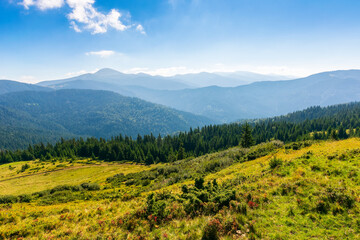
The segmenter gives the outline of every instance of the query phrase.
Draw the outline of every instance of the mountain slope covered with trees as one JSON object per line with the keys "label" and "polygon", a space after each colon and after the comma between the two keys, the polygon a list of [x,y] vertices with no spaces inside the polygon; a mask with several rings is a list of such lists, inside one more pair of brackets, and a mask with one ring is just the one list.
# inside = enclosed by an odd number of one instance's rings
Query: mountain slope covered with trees
{"label": "mountain slope covered with trees", "polygon": [[[24,151],[10,152],[4,152],[0,154],[0,162],[6,163],[10,160],[16,161],[57,157],[64,158],[88,157],[108,161],[130,161],[149,164],[161,162],[171,162],[188,157],[195,157],[236,146],[240,144],[245,147],[276,139],[287,143],[306,140],[335,139],[345,139],[349,137],[360,136],[360,102],[317,109],[317,118],[309,119],[304,116],[312,116],[316,107],[284,116],[262,120],[248,124],[235,124],[212,125],[191,129],[187,132],[181,132],[175,135],[160,136],[148,135],[138,135],[136,139],[121,135],[116,136],[108,140],[95,138],[64,140],[53,145],[38,144]],[[293,119],[288,121],[285,119]]]}
{"label": "mountain slope covered with trees", "polygon": [[33,84],[22,83],[20,82],[8,80],[0,80],[0,94],[10,93],[13,92],[32,91],[52,91],[52,89],[50,88],[45,87]]}
{"label": "mountain slope covered with trees", "polygon": [[[89,136],[107,138],[121,134],[125,134],[129,136],[136,137],[138,133],[142,135],[153,133],[164,135],[186,130],[192,127],[202,126],[211,123],[209,119],[147,102],[136,98],[125,97],[115,93],[106,91],[78,90],[59,90],[61,91],[41,92],[36,92],[32,91],[11,93],[0,95],[0,110],[7,111],[12,114],[1,114],[0,121],[4,135],[0,138],[1,148],[12,146],[11,149],[23,147],[27,147],[29,143],[39,142],[38,140],[45,142],[54,140],[52,132],[56,132],[57,138],[59,141],[61,136],[65,137],[72,136]],[[12,142],[16,137],[15,132],[21,131],[21,127],[23,134],[27,134],[34,141],[26,141],[29,139],[21,139],[19,134],[14,144]],[[12,135],[11,139],[7,139],[7,135]],[[39,134],[34,130],[40,130]],[[49,134],[45,134],[48,130]]]}

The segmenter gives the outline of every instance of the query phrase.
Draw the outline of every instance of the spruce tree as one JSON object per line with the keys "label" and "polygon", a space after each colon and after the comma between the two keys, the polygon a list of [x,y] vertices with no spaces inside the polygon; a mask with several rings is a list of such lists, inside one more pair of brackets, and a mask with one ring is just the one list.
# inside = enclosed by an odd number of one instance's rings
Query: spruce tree
{"label": "spruce tree", "polygon": [[183,143],[180,143],[180,145],[177,156],[177,160],[181,160],[185,158],[185,150],[183,146]]}
{"label": "spruce tree", "polygon": [[243,125],[241,140],[240,144],[242,147],[247,148],[254,145],[254,141],[252,135],[252,130],[249,124],[247,123],[245,123],[244,127]]}

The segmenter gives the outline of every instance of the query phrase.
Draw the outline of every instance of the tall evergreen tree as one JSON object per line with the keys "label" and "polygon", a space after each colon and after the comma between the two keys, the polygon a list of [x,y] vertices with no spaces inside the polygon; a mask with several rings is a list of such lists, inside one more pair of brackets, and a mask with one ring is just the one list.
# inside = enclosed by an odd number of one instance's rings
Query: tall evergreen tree
{"label": "tall evergreen tree", "polygon": [[242,135],[240,145],[243,147],[247,148],[254,145],[254,141],[252,135],[252,130],[249,124],[247,123],[245,123],[242,130]]}
{"label": "tall evergreen tree", "polygon": [[185,150],[183,146],[183,143],[180,143],[180,145],[177,156],[177,160],[180,160],[185,158]]}

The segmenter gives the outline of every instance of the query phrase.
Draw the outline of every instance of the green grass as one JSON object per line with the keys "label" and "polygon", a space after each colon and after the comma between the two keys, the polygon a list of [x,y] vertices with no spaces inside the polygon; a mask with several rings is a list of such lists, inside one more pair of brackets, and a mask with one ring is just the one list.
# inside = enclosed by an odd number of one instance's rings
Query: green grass
{"label": "green grass", "polygon": [[94,164],[94,163],[89,164],[85,161],[79,161],[75,163],[63,162],[45,163],[37,161],[27,162],[31,167],[24,172],[18,173],[22,165],[27,164],[24,162],[20,162],[2,165],[0,167],[0,195],[14,195],[27,194],[41,191],[52,188],[59,185],[76,185],[85,182],[104,183],[108,177],[121,173],[126,174],[150,169],[151,168],[143,165],[129,164],[107,163],[103,162]]}
{"label": "green grass", "polygon": [[[293,150],[291,145],[268,151],[267,155],[251,160],[255,153],[263,152],[264,146],[258,146],[248,150],[238,147],[193,159],[188,159],[165,165],[148,167],[139,165],[101,163],[97,165],[80,162],[46,163],[38,175],[31,169],[43,163],[33,162],[25,172],[17,174],[15,169],[20,169],[24,163],[9,164],[17,168],[10,170],[8,165],[0,166],[1,173],[0,178],[5,180],[18,175],[23,177],[11,180],[0,182],[0,195],[31,193],[66,184],[75,185],[88,181],[100,183],[101,191],[59,191],[58,195],[69,199],[65,203],[53,202],[44,204],[44,198],[56,200],[57,194],[42,196],[33,195],[29,203],[24,202],[0,205],[0,238],[9,239],[23,237],[27,239],[151,239],[201,239],[205,230],[215,226],[219,239],[360,239],[360,175],[358,170],[360,166],[360,139],[353,138],[341,141],[323,141],[301,146],[299,150]],[[205,187],[201,189],[194,188],[194,179],[202,176],[205,180]],[[125,173],[116,182],[107,182],[106,178],[119,173]],[[180,177],[171,185],[169,179],[186,174],[190,177]],[[183,194],[182,185],[188,185],[188,194]],[[197,199],[205,195],[209,198],[201,200],[197,206]],[[54,171],[56,166],[62,164],[60,171]],[[218,186],[208,184],[216,179]],[[231,197],[231,202],[227,204],[227,197]],[[279,164],[269,164],[275,160]],[[152,198],[147,196],[153,192]]]}

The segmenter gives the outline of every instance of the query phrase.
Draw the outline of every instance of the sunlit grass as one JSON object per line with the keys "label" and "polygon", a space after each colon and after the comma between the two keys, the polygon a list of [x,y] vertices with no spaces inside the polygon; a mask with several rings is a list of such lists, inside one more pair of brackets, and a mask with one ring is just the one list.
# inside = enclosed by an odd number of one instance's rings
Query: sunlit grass
{"label": "sunlit grass", "polygon": [[[142,171],[150,169],[150,167],[142,165],[130,164],[105,163],[87,164],[82,161],[75,163],[64,162],[44,163],[36,161],[29,162],[23,162],[1,165],[0,171],[2,170],[0,177],[0,195],[11,195],[28,194],[52,188],[59,185],[76,185],[85,182],[90,182],[103,183],[109,177],[121,173],[125,174]],[[21,173],[17,173],[23,164],[29,164],[30,168]],[[40,170],[33,171],[34,168],[38,168]]]}
{"label": "sunlit grass", "polygon": [[[137,219],[134,223],[134,229],[128,230],[118,223],[128,214],[136,214],[137,210],[144,207],[148,191],[144,191],[139,195],[128,200],[110,199],[79,201],[49,205],[44,205],[36,201],[29,203],[17,203],[10,205],[0,205],[0,236],[23,236],[29,239],[43,238],[64,239],[142,239],[201,239],[204,227],[212,219],[217,218],[229,221],[233,219],[243,219],[244,224],[239,227],[240,234],[224,235],[220,239],[249,239],[248,227],[249,223],[254,224],[258,239],[360,239],[359,211],[360,189],[360,176],[358,172],[360,161],[360,140],[356,138],[339,141],[321,141],[297,150],[281,148],[266,156],[241,163],[236,163],[220,171],[209,174],[205,177],[205,182],[216,179],[219,184],[233,182],[233,187],[240,199],[246,199],[250,193],[257,206],[249,209],[246,216],[233,212],[227,207],[214,216],[207,215],[179,218],[151,227],[145,219]],[[69,164],[60,171],[53,171],[53,163],[46,163],[44,167],[54,172],[29,176],[11,180],[0,183],[0,194],[18,194],[34,192],[65,184],[77,184],[88,181],[97,182],[108,188],[91,193],[100,195],[109,192],[130,192],[139,189],[146,189],[139,186],[122,186],[114,188],[104,182],[107,177],[120,173],[139,172],[150,169],[150,167],[132,164],[118,164],[100,163],[99,165],[79,163]],[[319,213],[315,209],[319,201],[329,188],[344,189],[356,197],[354,207],[338,214],[333,213],[336,203],[332,204],[328,214]],[[209,161],[221,158],[227,158],[241,149],[237,147],[225,151],[200,157]],[[194,179],[189,179],[183,182],[174,184],[155,191],[160,192],[164,190],[171,191],[174,195],[181,194],[181,186],[185,184],[194,185]],[[2,179],[10,178],[12,173],[8,165],[2,165]],[[282,163],[272,169],[269,164],[275,156]],[[24,163],[9,164],[19,169]],[[40,162],[31,162],[29,166],[37,166]],[[18,175],[30,174],[28,170]]]}

